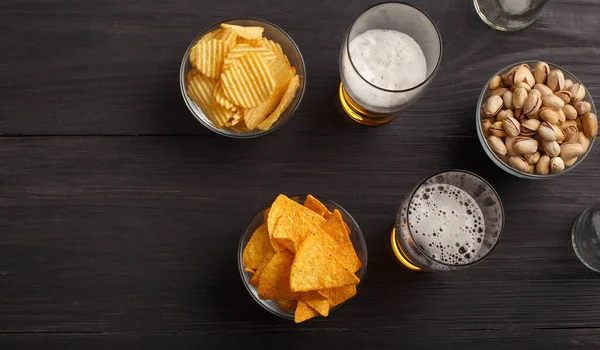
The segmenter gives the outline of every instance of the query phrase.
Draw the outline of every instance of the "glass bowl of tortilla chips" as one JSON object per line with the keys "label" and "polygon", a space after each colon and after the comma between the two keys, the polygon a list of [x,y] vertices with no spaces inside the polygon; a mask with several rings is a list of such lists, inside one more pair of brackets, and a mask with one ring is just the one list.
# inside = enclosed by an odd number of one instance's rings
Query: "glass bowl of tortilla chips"
{"label": "glass bowl of tortilla chips", "polygon": [[365,275],[367,264],[367,246],[358,224],[346,210],[336,203],[328,199],[305,194],[288,196],[280,194],[273,203],[261,209],[252,219],[246,227],[240,240],[238,252],[238,264],[241,277],[246,288],[255,301],[272,314],[299,323],[315,317],[327,317],[332,312],[338,309],[349,299],[355,295]]}

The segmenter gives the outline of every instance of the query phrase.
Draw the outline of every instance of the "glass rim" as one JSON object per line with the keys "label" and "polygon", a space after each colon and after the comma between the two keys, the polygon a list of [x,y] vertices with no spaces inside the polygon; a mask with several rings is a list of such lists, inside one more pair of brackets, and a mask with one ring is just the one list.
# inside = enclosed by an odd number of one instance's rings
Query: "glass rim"
{"label": "glass rim", "polygon": [[[443,53],[443,49],[442,38],[439,29],[432,19],[422,10],[408,3],[397,1],[389,1],[376,4],[369,7],[360,13],[354,20],[346,33],[345,40],[346,43],[345,48],[348,55],[348,58],[353,69],[362,80],[371,86],[379,90],[387,92],[396,93],[408,92],[417,89],[432,80],[440,65]],[[406,89],[395,90],[383,88],[376,85],[364,78],[356,68],[351,57],[349,48],[350,42],[349,37],[355,24],[361,19],[361,17],[374,8],[385,5],[403,5],[414,9],[421,13],[433,26],[437,34],[438,38],[440,52],[435,66],[431,72],[423,81],[416,85]]]}
{"label": "glass rim", "polygon": [[[428,176],[416,185],[410,193],[408,198],[407,207],[411,203],[417,191],[430,179],[442,174],[449,173],[462,173],[477,178],[487,186],[497,198],[502,216],[500,231],[493,245],[490,250],[479,258],[471,261],[465,264],[455,265],[457,264],[449,264],[435,258],[433,258],[428,254],[416,243],[415,246],[419,252],[428,258],[441,265],[454,268],[460,268],[474,265],[485,258],[495,249],[503,234],[505,222],[505,211],[500,196],[491,184],[480,176],[470,171],[459,169],[449,169],[451,170],[440,171]],[[407,212],[406,217],[408,234],[413,241],[415,241],[413,234],[408,224],[409,220],[409,216]],[[398,210],[401,211],[402,207]],[[399,239],[397,234],[397,240]]]}
{"label": "glass rim", "polygon": [[[351,235],[354,235],[358,244],[354,248],[357,252],[360,251],[362,258],[359,257],[362,266],[355,274],[360,280],[356,287],[357,292],[355,296],[337,305],[330,309],[330,314],[343,306],[357,295],[366,277],[368,261],[368,249],[367,244],[361,229],[354,217],[343,207],[336,202],[326,197],[309,193],[282,193],[296,202],[298,202],[293,198],[306,197],[310,194],[327,206],[329,204],[337,209],[341,212],[343,219],[348,218],[352,224],[351,231]],[[257,288],[250,284],[245,272],[242,260],[243,255],[243,251],[245,247],[244,240],[245,236],[253,234],[248,229],[257,216],[261,216],[264,211],[271,207],[273,201],[263,206],[248,220],[242,231],[238,245],[238,269],[243,284],[250,295],[262,308],[279,317],[292,320],[294,319],[294,312],[286,312],[278,308],[274,309],[266,305],[269,301],[261,299],[252,291]],[[356,230],[352,229],[356,226]]]}
{"label": "glass rim", "polygon": [[[513,168],[507,164],[494,152],[486,141],[481,126],[482,120],[487,119],[481,113],[481,108],[488,90],[489,84],[494,77],[508,71],[512,67],[523,64],[529,64],[539,62],[535,60],[524,60],[506,66],[493,74],[485,84],[478,100],[476,112],[476,131],[480,142],[485,152],[488,156],[496,165],[509,174],[522,178],[532,180],[541,180],[553,178],[567,173],[578,166],[591,152],[596,137],[590,139],[590,143],[587,151],[579,157],[573,166],[569,167],[558,173],[549,173],[545,175],[526,173]],[[578,83],[585,86],[581,80],[568,70],[561,66],[548,61],[543,61],[553,68],[559,69],[569,77],[574,83]],[[588,101],[591,105],[592,109],[592,113],[597,114],[595,105],[591,94],[587,91],[584,101]]]}
{"label": "glass rim", "polygon": [[[307,73],[305,60],[299,47],[289,34],[277,25],[269,21],[254,17],[232,17],[216,22],[208,26],[197,35],[192,40],[185,52],[182,61],[180,65],[179,80],[180,91],[185,103],[193,117],[209,130],[219,135],[231,138],[244,139],[248,139],[255,138],[266,135],[278,129],[284,125],[297,110],[301,104],[305,93]],[[303,75],[300,79],[300,85],[297,92],[298,99],[296,103],[289,111],[289,113],[284,114],[267,130],[252,130],[247,132],[237,133],[224,129],[218,129],[205,114],[206,121],[196,114],[191,104],[195,103],[186,93],[185,81],[186,79],[185,75],[191,49],[204,35],[220,26],[221,23],[229,23],[235,21],[253,21],[266,24],[272,27],[285,36],[298,54],[300,61]],[[205,113],[196,105],[204,115]],[[286,110],[292,106],[291,104]]]}

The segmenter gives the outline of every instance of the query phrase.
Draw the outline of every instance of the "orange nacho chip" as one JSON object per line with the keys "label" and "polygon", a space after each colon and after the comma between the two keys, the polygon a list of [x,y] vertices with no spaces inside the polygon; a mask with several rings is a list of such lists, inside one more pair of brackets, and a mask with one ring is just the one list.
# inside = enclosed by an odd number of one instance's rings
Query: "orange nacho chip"
{"label": "orange nacho chip", "polygon": [[309,305],[312,309],[318,312],[321,316],[326,317],[329,315],[329,311],[330,307],[329,304],[329,300],[325,299],[326,300],[305,300],[304,302]]}
{"label": "orange nacho chip", "polygon": [[313,234],[305,239],[300,246],[294,259],[291,270],[290,282],[291,290],[296,291],[311,291],[329,288],[341,287],[352,284],[356,284],[360,282],[356,275],[342,265],[336,257],[339,246],[330,236],[321,234]]}
{"label": "orange nacho chip", "polygon": [[266,252],[266,255],[258,268],[249,281],[250,284],[256,287],[258,287],[260,282],[260,279],[264,270],[275,254],[274,250]]}
{"label": "orange nacho chip", "polygon": [[297,306],[298,301],[294,300],[284,299],[277,299],[273,301],[275,301],[283,311],[288,312],[294,312]]}
{"label": "orange nacho chip", "polygon": [[350,285],[346,286],[328,289],[327,291],[330,309],[340,304],[353,297],[357,292],[356,285]]}
{"label": "orange nacho chip", "polygon": [[303,301],[298,301],[298,303],[297,307],[295,311],[295,320],[294,318],[295,323],[300,323],[307,320],[312,318],[318,315],[318,312],[313,309]]}
{"label": "orange nacho chip", "polygon": [[352,272],[358,271],[361,267],[361,262],[357,255],[353,245],[348,234],[347,228],[340,213],[336,208],[333,213],[321,227],[339,246],[340,248],[337,254],[337,259],[348,269]]}
{"label": "orange nacho chip", "polygon": [[266,223],[262,223],[254,232],[243,251],[242,260],[244,266],[254,269],[258,269],[267,253],[271,250],[274,254],[274,251],[271,245]]}
{"label": "orange nacho chip", "polygon": [[305,200],[304,202],[304,206],[308,208],[327,219],[329,215],[333,214],[327,209],[328,208],[317,199],[311,195],[308,195]]}

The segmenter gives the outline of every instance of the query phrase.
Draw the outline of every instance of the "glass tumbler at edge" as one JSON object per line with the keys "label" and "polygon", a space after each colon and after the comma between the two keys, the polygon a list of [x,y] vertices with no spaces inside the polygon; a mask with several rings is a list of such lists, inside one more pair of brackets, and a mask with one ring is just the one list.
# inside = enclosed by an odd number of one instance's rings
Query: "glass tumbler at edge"
{"label": "glass tumbler at edge", "polygon": [[544,7],[549,0],[473,0],[475,9],[480,18],[488,25],[496,30],[505,31],[515,31],[520,30],[532,24],[539,16]]}
{"label": "glass tumbler at edge", "polygon": [[575,222],[573,226],[571,235],[572,243],[575,252],[580,261],[587,267],[592,270],[600,273],[600,203],[596,203],[585,210]]}

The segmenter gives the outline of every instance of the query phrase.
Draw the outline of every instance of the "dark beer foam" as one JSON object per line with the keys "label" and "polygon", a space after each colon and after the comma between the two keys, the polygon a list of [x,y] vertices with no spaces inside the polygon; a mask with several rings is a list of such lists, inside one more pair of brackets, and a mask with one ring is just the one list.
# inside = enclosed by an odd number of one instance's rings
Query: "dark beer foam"
{"label": "dark beer foam", "polygon": [[416,192],[409,204],[408,213],[408,224],[416,244],[430,257],[449,265],[465,265],[475,259],[476,254],[482,246],[484,235],[485,225],[483,213],[473,198],[466,192],[453,185],[425,185]]}

